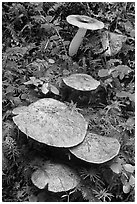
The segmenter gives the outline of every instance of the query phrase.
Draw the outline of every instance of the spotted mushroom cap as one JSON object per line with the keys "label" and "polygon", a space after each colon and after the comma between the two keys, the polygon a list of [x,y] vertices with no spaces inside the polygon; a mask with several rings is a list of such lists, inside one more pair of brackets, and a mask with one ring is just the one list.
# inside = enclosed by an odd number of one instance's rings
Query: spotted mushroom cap
{"label": "spotted mushroom cap", "polygon": [[91,30],[95,30],[102,29],[104,27],[104,23],[93,18],[83,15],[69,15],[67,18],[67,22],[80,28],[88,29]]}
{"label": "spotted mushroom cap", "polygon": [[91,76],[86,74],[73,74],[65,78],[63,78],[63,82],[68,86],[77,90],[84,91],[91,91],[97,89],[97,88],[100,84],[100,82],[96,80]]}
{"label": "spotted mushroom cap", "polygon": [[87,162],[94,163],[98,164],[106,162],[112,159],[117,155],[118,155],[120,149],[120,145],[117,139],[115,138],[98,135],[93,133],[88,133],[90,134],[87,134],[83,142],[75,147],[69,149],[71,153],[75,155],[77,157]]}
{"label": "spotted mushroom cap", "polygon": [[76,145],[82,142],[83,141],[86,134],[87,127],[87,123],[84,118],[81,114],[75,111],[71,111],[65,104],[59,101],[53,99],[47,98],[43,99],[41,99],[25,108],[26,107],[22,107],[14,109],[12,113],[16,115],[13,118],[14,123],[17,125],[20,130],[28,136],[37,141],[51,146],[60,147],[71,147]]}

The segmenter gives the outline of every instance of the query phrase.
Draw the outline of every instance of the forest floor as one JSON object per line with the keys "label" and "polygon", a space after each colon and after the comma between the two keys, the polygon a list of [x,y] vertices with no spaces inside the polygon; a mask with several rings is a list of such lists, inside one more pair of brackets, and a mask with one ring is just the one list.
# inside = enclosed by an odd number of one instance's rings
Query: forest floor
{"label": "forest floor", "polygon": [[[2,127],[3,131],[2,144],[3,149],[2,164],[2,181],[3,183],[2,194],[4,202],[23,202],[27,201],[32,202],[92,202],[96,201],[107,202],[133,202],[135,198],[135,134],[135,2],[119,2],[115,3],[99,2],[41,2],[37,3],[29,2],[2,2],[2,51],[3,57],[2,61],[3,65],[2,70]],[[14,123],[12,110],[17,107],[22,106],[27,106],[43,98],[52,98],[63,102],[73,109],[82,114],[88,123],[88,131],[92,131],[99,135],[117,139],[120,144],[120,150],[118,155],[111,161],[101,164],[92,164],[78,159],[72,155],[70,160],[68,152],[61,151],[50,147],[46,147],[26,136]],[[45,154],[48,161],[57,160],[66,164],[69,163],[72,169],[76,169],[80,178],[80,184],[73,189],[63,192],[52,192],[45,189],[40,189],[32,183],[31,175],[37,168]],[[88,74],[100,82],[101,87],[95,94],[91,94],[88,99],[81,99],[76,103],[68,100],[67,96],[62,96],[60,84],[63,78],[75,73]],[[69,24],[65,18],[70,15],[85,15],[99,20],[103,22],[105,26],[101,31],[92,31],[88,30],[76,54],[70,58],[69,53],[69,47],[70,43],[78,29],[77,27]]]}

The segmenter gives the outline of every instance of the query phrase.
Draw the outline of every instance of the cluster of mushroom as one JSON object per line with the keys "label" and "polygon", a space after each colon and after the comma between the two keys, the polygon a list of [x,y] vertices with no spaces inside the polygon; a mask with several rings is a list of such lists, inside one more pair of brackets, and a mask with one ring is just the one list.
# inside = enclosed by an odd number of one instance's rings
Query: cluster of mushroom
{"label": "cluster of mushroom", "polygon": [[[19,129],[29,137],[39,142],[47,145],[52,147],[65,148],[69,149],[70,153],[74,155],[79,159],[83,160],[90,163],[99,164],[109,161],[113,158],[118,154],[120,149],[120,145],[117,139],[111,137],[107,137],[92,133],[87,133],[88,124],[84,117],[79,113],[75,111],[70,110],[66,104],[51,98],[46,98],[36,101],[38,102],[33,103],[26,107],[18,107],[13,110],[14,117],[13,118],[14,123],[18,126]],[[32,173],[31,179],[34,185],[40,189],[44,189],[48,184],[48,190],[54,192],[58,192],[67,191],[77,186],[80,181],[80,179],[76,172],[68,166],[66,165],[49,161],[45,161],[37,170]],[[80,98],[82,94],[82,96],[88,96],[90,92],[95,91],[100,86],[100,82],[94,79],[90,76],[86,74],[73,74],[68,77],[64,78],[62,82],[68,88],[66,89],[71,89],[69,99],[75,102],[75,98]],[[75,15],[71,15],[67,17],[67,21],[71,24],[79,27],[78,31],[70,44],[69,51],[69,55],[72,56],[76,54],[79,47],[86,33],[87,29],[94,30],[102,29],[105,25],[103,23],[95,19],[85,16]]]}
{"label": "cluster of mushroom", "polygon": [[[78,158],[87,162],[99,164],[109,161],[113,158],[119,153],[120,145],[117,139],[98,135],[93,133],[87,133],[88,124],[85,119],[80,113],[70,110],[66,104],[51,98],[45,98],[33,103],[26,107],[18,107],[13,110],[13,120],[20,130],[28,136],[37,141],[45,144],[52,147],[65,148],[69,149],[70,153],[74,154]],[[77,186],[80,181],[79,177],[75,171],[66,165],[52,162],[45,161],[43,165],[33,173],[31,179],[34,185],[40,189],[44,189],[48,185],[48,190],[54,192],[58,192],[67,191]]]}

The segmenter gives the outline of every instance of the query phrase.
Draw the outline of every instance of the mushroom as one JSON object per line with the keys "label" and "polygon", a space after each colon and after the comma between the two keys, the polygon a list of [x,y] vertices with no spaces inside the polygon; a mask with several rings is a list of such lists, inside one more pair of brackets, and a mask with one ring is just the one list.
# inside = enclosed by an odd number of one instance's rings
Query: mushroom
{"label": "mushroom", "polygon": [[[96,80],[91,76],[86,74],[79,73],[77,74],[73,74],[69,76],[62,79],[61,91],[62,95],[62,99],[67,101],[71,101],[71,100],[78,105],[82,105],[84,103],[86,106],[86,102],[88,104],[90,100],[90,97],[94,95],[92,94],[95,93],[100,84],[100,82]],[[94,96],[93,98],[95,98]]]}
{"label": "mushroom", "polygon": [[86,134],[88,124],[87,123],[84,118],[80,113],[71,111],[65,104],[61,102],[51,98],[44,98],[46,99],[41,99],[36,102],[33,103],[26,107],[15,108],[12,112],[16,115],[13,118],[14,123],[17,125],[20,130],[28,136],[37,141],[41,143],[43,143],[50,146],[59,147],[71,147],[76,145],[82,142],[83,141]]}
{"label": "mushroom", "polygon": [[69,149],[72,154],[73,154],[80,159],[85,161],[91,163],[99,164],[104,163],[112,159],[116,156],[118,155],[120,149],[120,145],[119,141],[115,138],[103,136],[93,133],[88,133],[85,137],[84,141],[80,144],[76,146]]}
{"label": "mushroom", "polygon": [[83,15],[69,15],[67,18],[67,22],[78,27],[79,27],[79,28],[71,43],[70,42],[69,51],[69,55],[72,56],[76,54],[79,47],[86,33],[87,29],[91,30],[95,30],[102,29],[104,27],[104,23],[93,18]]}
{"label": "mushroom", "polygon": [[48,191],[55,192],[55,193],[60,192],[66,191],[70,190],[74,188],[80,183],[80,179],[76,172],[68,166],[63,164],[56,163],[48,161],[45,161],[41,167],[40,167],[35,171],[33,173],[31,177],[31,179],[34,185],[40,189],[44,189],[48,184]]}

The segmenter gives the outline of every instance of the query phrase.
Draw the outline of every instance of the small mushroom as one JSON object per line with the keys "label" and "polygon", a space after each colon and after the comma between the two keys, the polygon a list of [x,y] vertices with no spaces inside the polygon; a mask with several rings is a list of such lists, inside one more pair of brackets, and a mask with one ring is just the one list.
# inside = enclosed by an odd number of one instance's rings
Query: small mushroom
{"label": "small mushroom", "polygon": [[67,18],[67,22],[78,27],[79,27],[79,28],[71,43],[70,42],[69,51],[69,55],[72,56],[76,54],[79,47],[81,43],[82,42],[87,30],[87,29],[92,30],[98,30],[103,28],[104,27],[104,23],[93,18],[83,15],[69,15]]}
{"label": "small mushroom", "polygon": [[80,180],[80,179],[76,172],[68,166],[63,164],[55,163],[48,161],[46,161],[41,168],[39,168],[35,171],[33,173],[31,177],[31,179],[34,185],[38,187],[40,189],[44,189],[48,184],[48,190],[52,192],[61,192],[70,190],[74,188],[79,184]]}
{"label": "small mushroom", "polygon": [[73,154],[80,159],[81,159],[87,162],[92,163],[99,164],[104,163],[112,159],[116,156],[118,155],[120,149],[120,145],[117,139],[115,138],[103,136],[96,134],[92,133],[88,133],[82,143],[74,147],[69,149],[72,154]]}
{"label": "small mushroom", "polygon": [[100,84],[100,82],[96,80],[91,76],[86,74],[73,74],[69,76],[64,78],[63,79],[61,87],[62,96],[63,100],[71,101],[72,100],[73,102],[81,105],[83,102],[86,106],[86,102],[88,104],[89,101],[91,96],[92,96],[92,93],[95,93]]}

